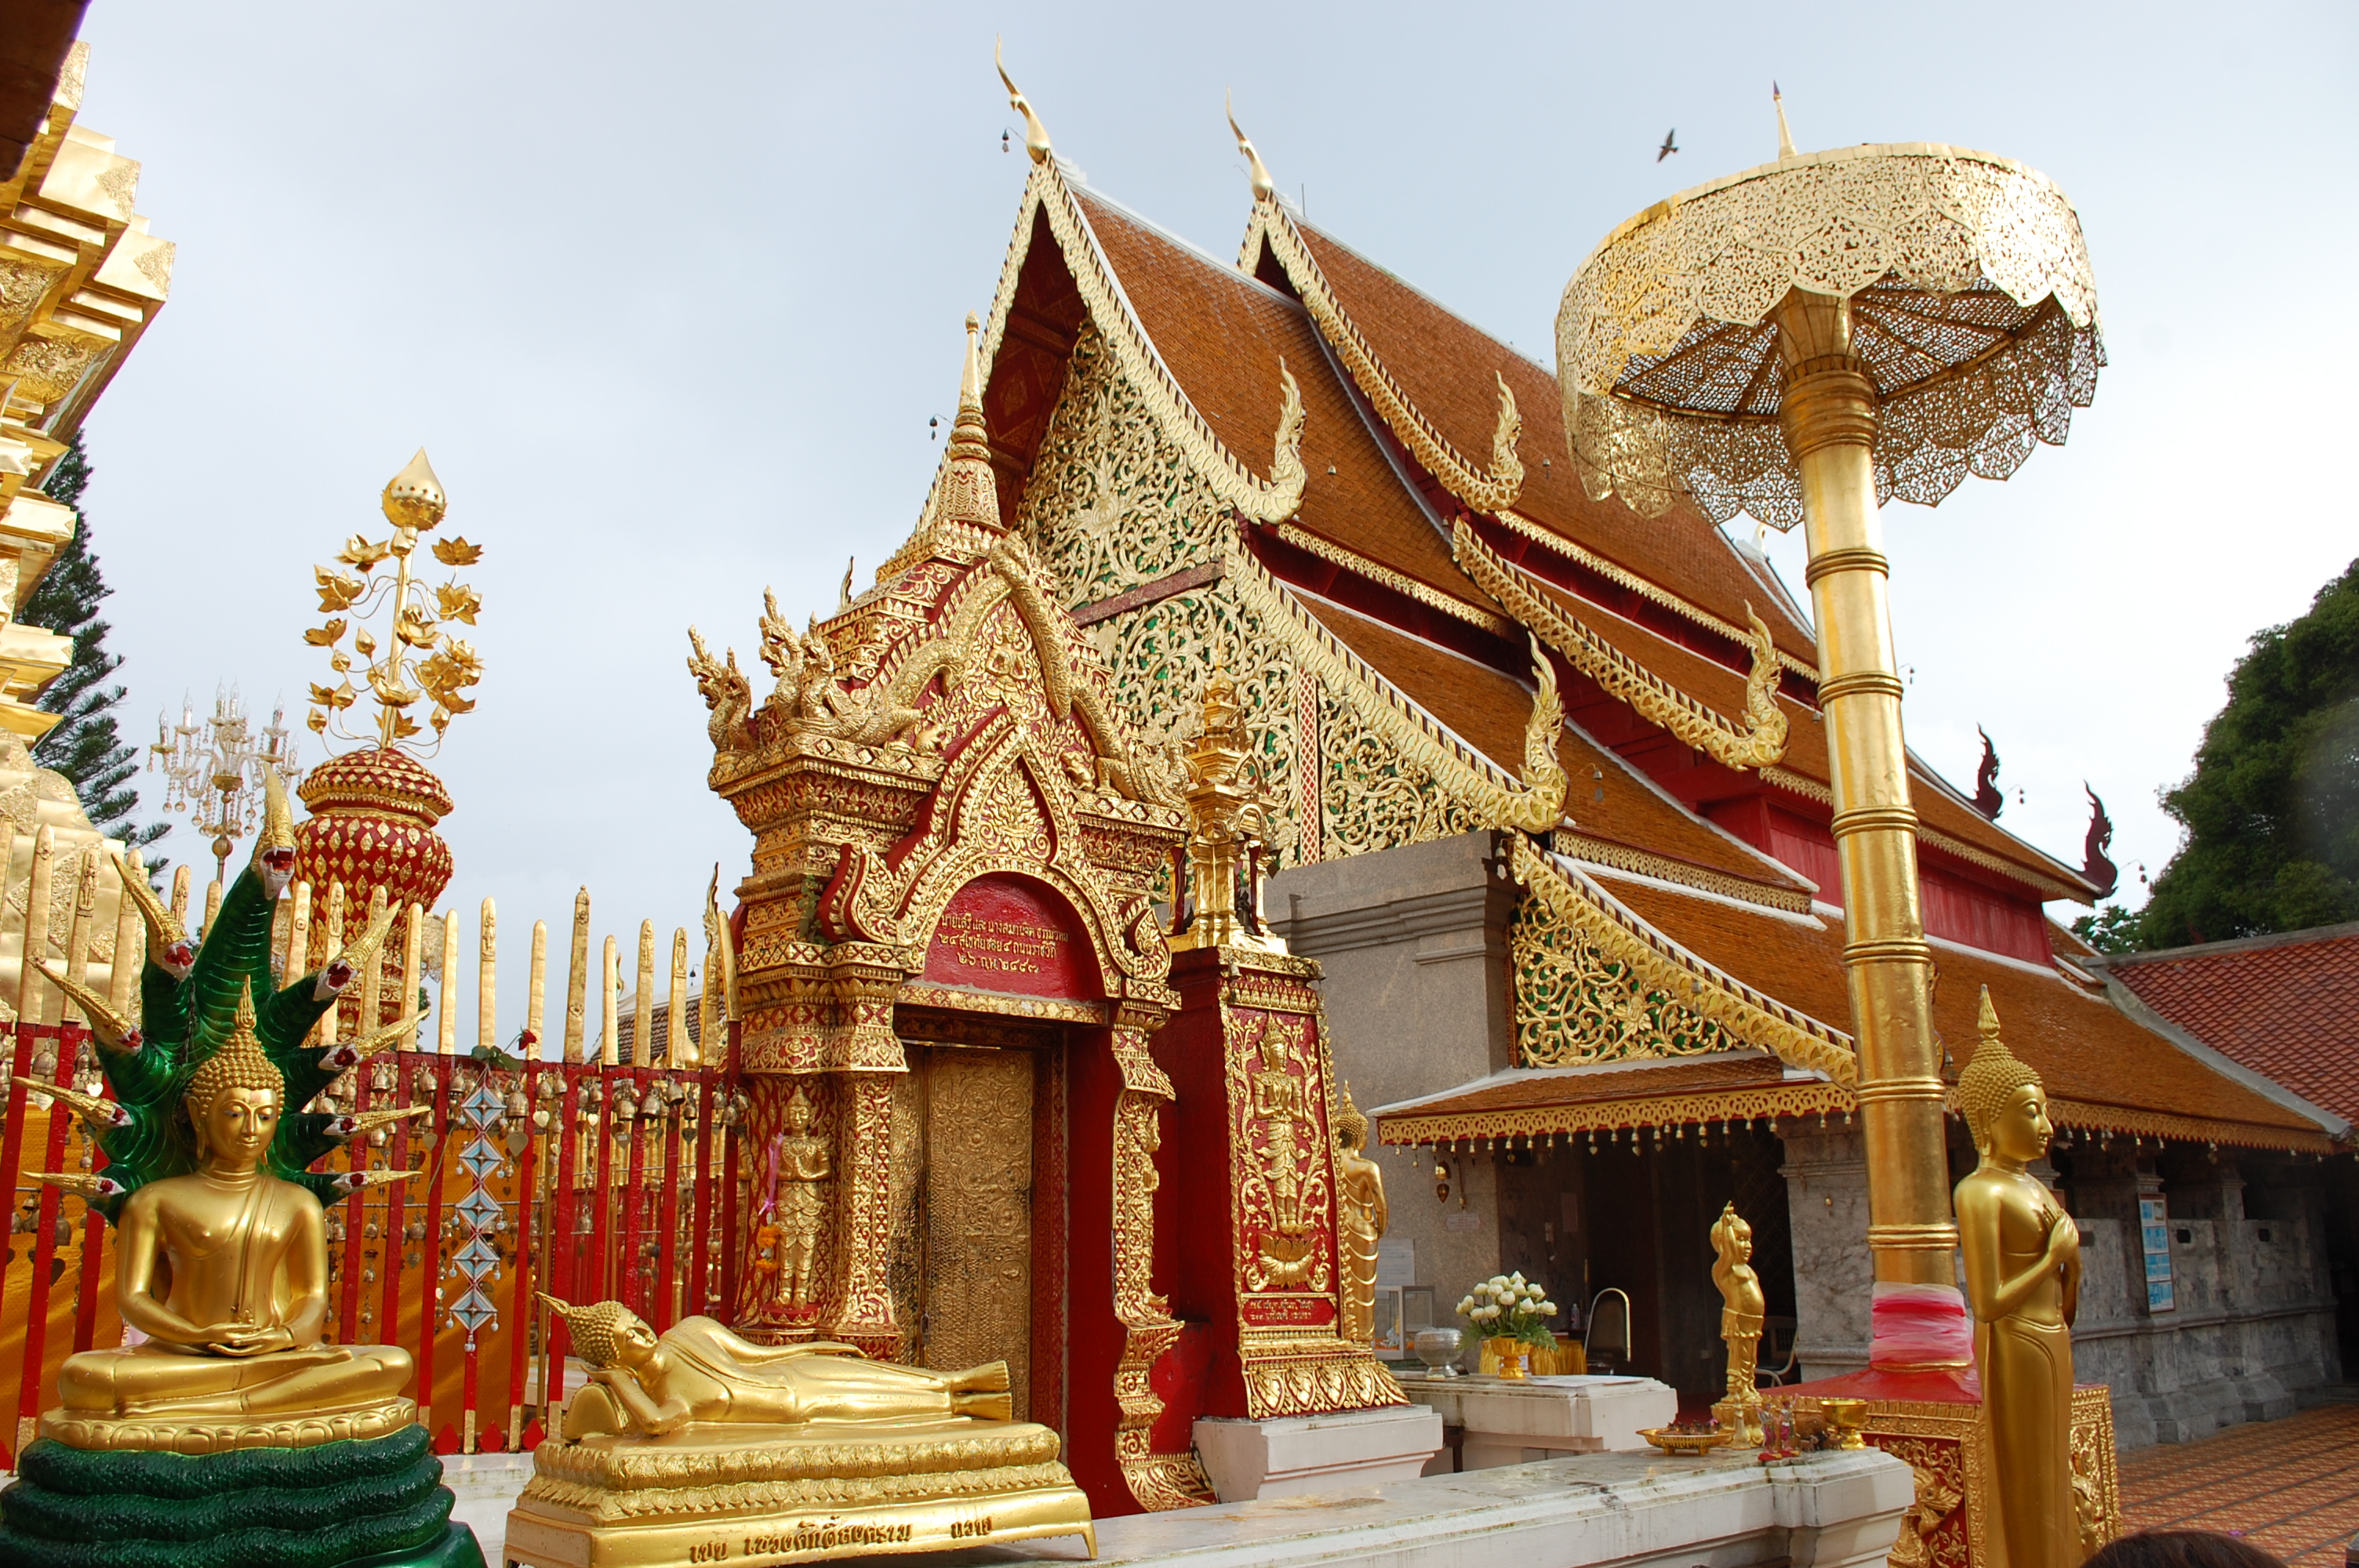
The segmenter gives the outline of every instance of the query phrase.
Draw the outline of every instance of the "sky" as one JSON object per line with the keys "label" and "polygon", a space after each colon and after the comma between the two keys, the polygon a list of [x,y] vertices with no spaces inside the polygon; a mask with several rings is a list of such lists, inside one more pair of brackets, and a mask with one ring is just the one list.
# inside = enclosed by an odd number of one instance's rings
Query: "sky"
{"label": "sky", "polygon": [[[128,739],[145,746],[158,710],[232,683],[262,709],[328,675],[299,633],[320,621],[310,572],[354,532],[383,533],[376,493],[422,444],[451,496],[448,533],[482,544],[479,699],[432,762],[459,804],[441,827],[459,865],[448,903],[497,898],[515,1009],[528,923],[546,918],[560,954],[576,888],[589,887],[600,934],[694,925],[715,863],[726,888],[749,869],[750,837],[705,785],[705,716],[683,664],[690,622],[750,663],[764,585],[793,617],[832,607],[847,554],[867,573],[912,527],[953,408],[964,312],[989,305],[1026,176],[1021,130],[991,69],[994,35],[1063,155],[1098,189],[1215,254],[1233,255],[1251,202],[1222,94],[1312,222],[1545,364],[1563,285],[1610,227],[1663,196],[1774,157],[1769,82],[1778,81],[1799,146],[1935,139],[2006,154],[2047,172],[2077,204],[2093,258],[2110,363],[2063,449],[2042,449],[2005,484],[1971,480],[1935,511],[1897,503],[1886,514],[1910,744],[1970,792],[1984,726],[2003,757],[2004,827],[2077,864],[2090,784],[2107,802],[2129,901],[2177,843],[2156,795],[2181,778],[2248,636],[2296,615],[2359,548],[2351,486],[2302,464],[2349,447],[2343,362],[2359,353],[2352,314],[2300,308],[2299,279],[2341,274],[2359,243],[2348,154],[2359,134],[2359,10],[2344,5],[829,5],[767,3],[100,3],[84,24],[92,52],[82,122],[143,162],[139,208],[179,248],[170,300],[89,420],[88,518],[107,579]],[[1799,535],[1768,544],[1800,599]],[[184,826],[167,852],[211,865]]]}

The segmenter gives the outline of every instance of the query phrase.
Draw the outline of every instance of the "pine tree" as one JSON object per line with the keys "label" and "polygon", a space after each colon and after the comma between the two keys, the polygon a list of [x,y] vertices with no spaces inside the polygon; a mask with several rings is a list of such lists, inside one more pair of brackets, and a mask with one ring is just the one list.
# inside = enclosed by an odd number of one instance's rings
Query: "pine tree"
{"label": "pine tree", "polygon": [[16,618],[19,622],[72,638],[71,664],[41,692],[36,706],[62,719],[31,748],[36,762],[60,773],[71,783],[90,820],[102,833],[139,848],[153,843],[168,830],[167,824],[134,825],[139,796],[131,783],[137,770],[137,751],[121,741],[114,710],[126,694],[122,684],[104,684],[123,662],[103,646],[110,624],[97,615],[100,603],[110,592],[91,546],[91,527],[79,501],[92,476],[79,431],[43,486],[48,497],[75,509],[78,521],[72,538],[39,581]]}

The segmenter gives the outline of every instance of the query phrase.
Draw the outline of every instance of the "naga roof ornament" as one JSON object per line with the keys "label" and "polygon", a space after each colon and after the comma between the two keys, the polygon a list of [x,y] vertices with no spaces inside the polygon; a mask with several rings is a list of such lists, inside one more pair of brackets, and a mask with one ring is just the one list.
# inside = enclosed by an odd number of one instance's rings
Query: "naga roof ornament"
{"label": "naga roof ornament", "polygon": [[1024,94],[1009,76],[1005,65],[1001,41],[995,38],[995,63],[1009,95],[1011,107],[1022,117],[1025,125],[1027,151],[1034,165],[1047,165],[1052,161],[1053,150],[1048,132]]}

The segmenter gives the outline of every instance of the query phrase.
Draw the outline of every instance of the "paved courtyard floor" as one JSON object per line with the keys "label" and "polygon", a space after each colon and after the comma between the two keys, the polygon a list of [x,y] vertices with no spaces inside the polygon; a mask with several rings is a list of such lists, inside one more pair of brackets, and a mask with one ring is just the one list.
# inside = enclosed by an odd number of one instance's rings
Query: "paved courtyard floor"
{"label": "paved courtyard floor", "polygon": [[2132,1529],[2196,1528],[2237,1533],[2298,1568],[2343,1568],[2345,1544],[2359,1530],[2359,1404],[2338,1402],[2306,1411],[2282,1421],[2237,1426],[2193,1444],[2157,1445],[2134,1452],[2121,1461],[2121,1481],[2125,1519]]}

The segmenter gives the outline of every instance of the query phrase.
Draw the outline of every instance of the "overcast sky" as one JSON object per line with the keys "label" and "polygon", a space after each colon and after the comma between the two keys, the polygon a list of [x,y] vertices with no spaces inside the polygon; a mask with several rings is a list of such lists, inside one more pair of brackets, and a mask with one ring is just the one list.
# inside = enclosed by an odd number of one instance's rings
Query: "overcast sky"
{"label": "overcast sky", "polygon": [[[179,247],[170,302],[90,420],[91,514],[127,686],[126,738],[152,741],[157,709],[233,681],[263,708],[326,674],[299,632],[319,621],[310,571],[354,530],[381,530],[376,492],[422,443],[452,498],[446,529],[483,544],[480,702],[432,764],[452,789],[456,903],[496,895],[516,979],[531,919],[568,922],[576,886],[591,887],[601,931],[693,923],[713,862],[728,885],[748,870],[749,837],[705,787],[704,716],[682,664],[690,622],[749,663],[763,585],[795,616],[832,605],[847,553],[871,567],[908,535],[938,454],[926,421],[952,412],[962,313],[988,306],[1027,168],[990,60],[994,32],[1057,144],[1094,186],[1216,254],[1234,254],[1250,195],[1220,114],[1225,87],[1272,170],[1321,226],[1545,363],[1563,284],[1608,228],[1663,195],[1771,157],[1770,79],[1779,80],[1800,146],[1936,139],[2014,156],[2051,175],[2079,207],[2094,261],[2111,363],[2064,449],[2045,449],[2004,485],[1971,480],[1936,512],[1896,504],[1887,517],[1911,744],[1970,790],[1984,724],[2005,759],[2006,827],[2077,863],[2090,781],[2110,806],[2128,895],[2176,843],[2155,794],[2180,777],[2248,635],[2295,615],[2359,547],[2346,464],[2353,313],[2310,295],[2359,254],[2350,161],[2359,114],[2359,11],[2347,5],[1880,5],[819,6],[778,4],[98,3],[82,122],[144,163],[139,207]],[[1799,535],[1771,547],[1800,597]],[[169,852],[210,862],[184,827]]]}

